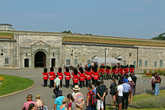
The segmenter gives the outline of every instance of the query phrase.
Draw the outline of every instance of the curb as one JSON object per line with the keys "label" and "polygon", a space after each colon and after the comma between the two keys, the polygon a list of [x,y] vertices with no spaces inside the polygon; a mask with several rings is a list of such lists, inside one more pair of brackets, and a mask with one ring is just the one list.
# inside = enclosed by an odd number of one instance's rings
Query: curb
{"label": "curb", "polygon": [[34,82],[31,86],[22,90],[19,90],[8,94],[0,96],[0,98],[1,98],[14,95],[25,91],[30,89],[33,88],[34,84]]}

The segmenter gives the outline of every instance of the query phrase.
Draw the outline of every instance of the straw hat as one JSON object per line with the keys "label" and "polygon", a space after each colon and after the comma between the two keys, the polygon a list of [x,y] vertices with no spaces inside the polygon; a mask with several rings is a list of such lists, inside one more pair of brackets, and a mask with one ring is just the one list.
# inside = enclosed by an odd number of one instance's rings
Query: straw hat
{"label": "straw hat", "polygon": [[130,77],[128,77],[128,81],[131,82],[132,80],[132,78]]}
{"label": "straw hat", "polygon": [[74,90],[80,90],[80,87],[77,85],[75,85],[73,89]]}

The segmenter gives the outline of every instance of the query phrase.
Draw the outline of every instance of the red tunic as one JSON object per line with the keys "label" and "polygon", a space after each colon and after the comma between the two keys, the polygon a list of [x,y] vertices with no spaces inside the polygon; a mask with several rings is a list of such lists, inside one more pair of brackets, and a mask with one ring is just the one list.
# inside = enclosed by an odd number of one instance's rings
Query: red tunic
{"label": "red tunic", "polygon": [[99,74],[100,72],[103,76],[105,72],[104,68],[100,68],[99,70]]}
{"label": "red tunic", "polygon": [[80,80],[81,81],[85,81],[86,78],[84,73],[80,73],[79,81]]}
{"label": "red tunic", "polygon": [[98,80],[99,78],[99,73],[98,72],[94,72],[93,75],[94,80]]}
{"label": "red tunic", "polygon": [[57,76],[58,75],[60,80],[64,79],[63,78],[63,73],[61,73],[57,72]]}
{"label": "red tunic", "polygon": [[86,77],[87,80],[91,80],[92,78],[91,74],[92,76],[92,73],[91,72],[85,71]]}
{"label": "red tunic", "polygon": [[106,69],[106,74],[110,74],[110,69]]}
{"label": "red tunic", "polygon": [[48,80],[48,73],[42,73],[43,77],[44,80]]}
{"label": "red tunic", "polygon": [[49,72],[49,80],[53,80],[57,77],[56,76],[54,72]]}
{"label": "red tunic", "polygon": [[73,75],[73,83],[78,83],[79,79],[79,76],[77,75]]}
{"label": "red tunic", "polygon": [[70,72],[64,72],[65,76],[66,81],[67,80],[70,80],[71,79],[71,75]]}

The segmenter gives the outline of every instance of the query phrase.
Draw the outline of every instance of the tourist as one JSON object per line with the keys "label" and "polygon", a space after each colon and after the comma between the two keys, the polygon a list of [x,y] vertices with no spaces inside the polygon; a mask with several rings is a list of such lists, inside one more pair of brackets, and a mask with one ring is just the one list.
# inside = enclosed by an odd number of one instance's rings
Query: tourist
{"label": "tourist", "polygon": [[89,90],[87,94],[87,101],[86,99],[87,103],[87,110],[96,110],[97,99],[96,98],[96,94],[93,90],[92,84],[89,84],[89,89],[88,87]]}
{"label": "tourist", "polygon": [[135,88],[135,84],[132,79],[131,77],[128,77],[129,84],[131,88],[130,93],[129,97],[130,95],[129,99],[129,103],[132,104],[133,98],[133,92]]}
{"label": "tourist", "polygon": [[117,87],[117,93],[118,97],[117,98],[118,106],[118,110],[122,110],[122,106],[123,94],[123,87],[122,83],[123,83],[120,79]]}
{"label": "tourist", "polygon": [[66,98],[64,98],[63,102],[62,100],[62,105],[61,105],[59,110],[69,110],[67,109],[67,105],[68,99]]}
{"label": "tourist", "polygon": [[55,80],[54,79],[54,84],[56,91],[59,91],[60,83],[60,79],[58,75],[57,76]]}
{"label": "tourist", "polygon": [[43,110],[43,105],[44,107],[43,102],[40,98],[40,95],[37,95],[36,98],[36,104],[37,110]]}
{"label": "tourist", "polygon": [[60,108],[62,104],[65,97],[63,95],[62,97],[62,92],[63,91],[59,92],[59,94],[57,98],[55,98],[54,103],[54,110],[62,110]]}
{"label": "tourist", "polygon": [[80,87],[77,85],[75,85],[74,89],[73,87],[74,93],[75,94],[72,94],[74,98],[75,102],[75,103],[76,108],[75,106],[76,110],[85,110],[83,109],[84,101],[84,96],[80,91]]}
{"label": "tourist", "polygon": [[44,82],[44,87],[47,87],[48,75],[47,68],[44,68],[44,72],[42,73]]}
{"label": "tourist", "polygon": [[72,95],[73,94],[69,94],[67,95],[68,101],[68,108],[67,106],[68,110],[75,110],[75,106],[74,99]]}
{"label": "tourist", "polygon": [[29,105],[32,104],[34,104],[34,107],[30,107],[33,108],[36,110],[36,101],[35,103],[32,99],[32,94],[28,94],[26,98],[27,100],[28,101],[24,103],[22,110],[28,110],[29,109]]}
{"label": "tourist", "polygon": [[113,81],[111,85],[110,86],[110,93],[112,97],[113,101],[113,106],[116,106],[116,101],[117,89],[117,85],[115,79],[111,80]]}
{"label": "tourist", "polygon": [[136,92],[136,84],[137,78],[135,74],[136,73],[131,73],[130,75],[134,83],[134,86],[132,91],[133,95],[134,96]]}
{"label": "tourist", "polygon": [[28,110],[37,110],[34,104],[32,102],[30,105],[29,103],[29,107]]}
{"label": "tourist", "polygon": [[50,83],[49,87],[51,88],[54,87],[54,80],[56,77],[56,76],[54,72],[54,68],[51,67],[50,69],[49,76]]}
{"label": "tourist", "polygon": [[131,92],[131,87],[129,83],[128,84],[128,80],[129,79],[125,78],[123,80],[124,83],[122,84],[123,88],[123,96],[122,105],[122,109],[123,109],[127,110],[128,108],[128,99]]}
{"label": "tourist", "polygon": [[67,71],[64,72],[65,76],[65,80],[66,88],[69,88],[70,83],[71,75],[69,71],[69,68],[67,67],[64,69]]}
{"label": "tourist", "polygon": [[160,87],[161,79],[159,75],[157,74],[156,73],[155,79],[154,83],[155,81],[155,94],[154,92],[155,96],[158,96],[160,92]]}
{"label": "tourist", "polygon": [[96,88],[96,92],[97,104],[97,110],[104,110],[104,105],[105,97],[107,93],[106,94],[107,90],[107,89],[105,85],[104,84],[103,80],[98,82],[99,84],[100,85]]}
{"label": "tourist", "polygon": [[60,67],[59,66],[57,74],[60,80],[60,86],[62,89],[62,85],[63,77],[62,68]]}
{"label": "tourist", "polygon": [[152,93],[154,93],[155,87],[155,74],[152,74],[151,81]]}

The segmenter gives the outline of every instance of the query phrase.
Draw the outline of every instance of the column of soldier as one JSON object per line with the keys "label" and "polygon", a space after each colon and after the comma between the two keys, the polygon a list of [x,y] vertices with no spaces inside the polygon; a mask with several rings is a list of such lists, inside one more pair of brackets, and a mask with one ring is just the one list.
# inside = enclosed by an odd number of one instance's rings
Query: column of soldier
{"label": "column of soldier", "polygon": [[89,84],[92,83],[96,85],[98,80],[105,80],[114,79],[118,79],[123,78],[121,77],[129,74],[127,73],[134,73],[134,65],[126,66],[119,65],[110,67],[111,66],[106,66],[102,64],[99,69],[98,66],[95,62],[93,65],[85,65],[85,67],[66,67],[64,68],[64,72],[62,72],[62,68],[60,66],[58,69],[57,75],[54,71],[54,68],[50,68],[50,72],[47,71],[47,68],[44,68],[43,77],[44,83],[44,87],[48,86],[48,80],[50,81],[49,88],[54,87],[54,81],[57,76],[60,80],[60,86],[62,89],[63,85],[63,80],[65,80],[65,87],[68,88],[70,87],[70,80],[72,80],[72,86],[77,85],[78,85],[82,88],[83,87],[88,87]]}

